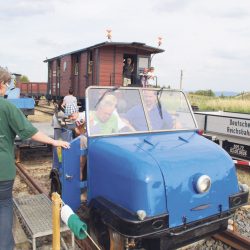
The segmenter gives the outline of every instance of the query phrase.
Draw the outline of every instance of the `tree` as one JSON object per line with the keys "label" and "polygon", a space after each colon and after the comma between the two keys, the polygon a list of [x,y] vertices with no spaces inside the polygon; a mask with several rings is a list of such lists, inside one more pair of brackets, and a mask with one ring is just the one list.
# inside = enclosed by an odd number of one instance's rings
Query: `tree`
{"label": "tree", "polygon": [[27,82],[30,82],[27,76],[23,75],[20,77],[20,82],[25,82],[23,83]]}
{"label": "tree", "polygon": [[195,94],[200,95],[206,96],[215,97],[215,93],[210,89],[211,90],[199,90],[195,92]]}

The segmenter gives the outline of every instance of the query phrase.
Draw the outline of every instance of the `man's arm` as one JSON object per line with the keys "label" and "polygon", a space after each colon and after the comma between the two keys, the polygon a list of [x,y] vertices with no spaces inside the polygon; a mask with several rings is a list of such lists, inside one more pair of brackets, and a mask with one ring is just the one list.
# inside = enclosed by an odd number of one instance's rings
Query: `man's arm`
{"label": "man's arm", "polygon": [[33,140],[47,144],[50,144],[56,147],[59,146],[63,147],[64,148],[70,148],[70,146],[68,142],[59,140],[55,140],[49,137],[45,134],[39,131],[31,137],[32,140],[33,138]]}

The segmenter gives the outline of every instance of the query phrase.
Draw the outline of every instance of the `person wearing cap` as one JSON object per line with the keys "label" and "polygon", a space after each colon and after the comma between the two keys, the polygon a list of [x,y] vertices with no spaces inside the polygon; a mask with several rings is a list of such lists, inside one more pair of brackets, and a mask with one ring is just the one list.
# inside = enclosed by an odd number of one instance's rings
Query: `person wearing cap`
{"label": "person wearing cap", "polygon": [[14,242],[12,233],[13,215],[13,211],[12,192],[16,171],[14,157],[14,141],[17,134],[22,139],[26,139],[30,138],[37,141],[55,146],[60,146],[64,148],[69,148],[69,142],[54,140],[36,129],[26,118],[20,110],[6,99],[4,98],[6,94],[7,86],[11,78],[10,74],[7,69],[0,67],[0,160],[1,158],[0,165],[0,250],[12,250],[14,247]]}
{"label": "person wearing cap", "polygon": [[78,105],[77,107],[76,103],[67,103],[65,107],[65,116],[74,121],[76,126],[75,131],[77,136],[84,133],[85,116],[85,112],[79,112]]}
{"label": "person wearing cap", "polygon": [[[81,135],[80,142],[80,147],[83,148],[87,148],[87,138],[85,135],[85,112],[79,112],[78,106],[74,103],[67,103],[65,107],[65,116],[69,118],[70,120],[74,121],[75,125],[74,132],[75,132],[75,136],[77,136]],[[80,161],[80,180],[83,180],[83,176],[84,170],[86,164],[86,160],[87,160],[85,156],[81,156]]]}

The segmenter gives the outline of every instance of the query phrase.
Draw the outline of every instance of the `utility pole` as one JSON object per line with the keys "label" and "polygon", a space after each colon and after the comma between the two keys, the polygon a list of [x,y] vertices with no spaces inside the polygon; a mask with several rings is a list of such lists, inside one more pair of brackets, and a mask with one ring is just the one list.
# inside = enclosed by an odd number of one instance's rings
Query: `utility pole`
{"label": "utility pole", "polygon": [[183,74],[183,70],[181,70],[180,77],[180,90],[182,90],[182,86]]}

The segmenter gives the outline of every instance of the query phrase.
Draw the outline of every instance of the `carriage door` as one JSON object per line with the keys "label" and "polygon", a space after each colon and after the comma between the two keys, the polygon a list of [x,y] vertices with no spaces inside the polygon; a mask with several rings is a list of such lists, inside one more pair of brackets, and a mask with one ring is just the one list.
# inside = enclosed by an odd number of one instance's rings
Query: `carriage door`
{"label": "carriage door", "polygon": [[128,58],[129,58],[133,61],[130,63],[134,66],[134,70],[131,77],[131,83],[132,85],[136,84],[137,76],[136,78],[137,66],[137,59],[136,55],[132,54],[124,54],[123,57],[123,67],[127,62]]}

